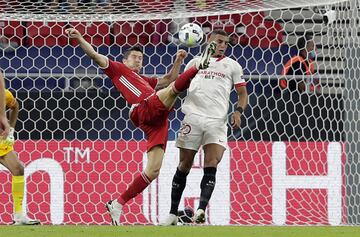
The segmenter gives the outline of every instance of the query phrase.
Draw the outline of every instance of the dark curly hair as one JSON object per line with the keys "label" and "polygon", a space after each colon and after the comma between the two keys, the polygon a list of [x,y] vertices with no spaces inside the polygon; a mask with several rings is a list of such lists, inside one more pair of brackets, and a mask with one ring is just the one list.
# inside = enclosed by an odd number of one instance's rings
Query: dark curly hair
{"label": "dark curly hair", "polygon": [[136,46],[138,45],[134,46],[133,46],[125,50],[124,55],[123,53],[123,58],[126,59],[127,59],[131,52],[131,51],[135,51],[143,53],[143,50],[141,46]]}

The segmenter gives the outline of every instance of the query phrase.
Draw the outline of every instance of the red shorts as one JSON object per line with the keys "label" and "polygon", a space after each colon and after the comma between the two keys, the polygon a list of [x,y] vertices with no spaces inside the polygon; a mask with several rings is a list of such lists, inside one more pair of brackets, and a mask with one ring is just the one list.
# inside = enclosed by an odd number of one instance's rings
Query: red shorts
{"label": "red shorts", "polygon": [[147,140],[147,151],[149,151],[154,147],[158,145],[162,146],[165,152],[168,136],[168,117],[169,111],[160,100],[156,94],[154,94],[142,101],[134,108],[130,115],[130,118],[135,125],[143,130],[146,136]]}

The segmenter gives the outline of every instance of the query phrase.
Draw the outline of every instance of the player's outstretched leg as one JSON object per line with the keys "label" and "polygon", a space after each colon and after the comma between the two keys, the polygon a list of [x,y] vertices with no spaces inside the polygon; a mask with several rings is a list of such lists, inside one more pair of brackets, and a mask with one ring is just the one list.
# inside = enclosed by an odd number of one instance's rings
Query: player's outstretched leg
{"label": "player's outstretched leg", "polygon": [[200,71],[200,69],[204,69],[208,68],[211,56],[215,53],[216,47],[217,45],[215,41],[211,41],[206,47],[201,56],[201,58],[199,62],[198,63],[197,67]]}
{"label": "player's outstretched leg", "polygon": [[16,225],[39,225],[40,223],[40,221],[35,219],[31,219],[25,215],[24,214],[17,213],[13,215],[15,216],[14,217],[13,224]]}
{"label": "player's outstretched leg", "polygon": [[110,201],[105,204],[107,205],[105,205],[110,215],[112,221],[112,225],[116,226],[120,225],[120,217],[122,214],[122,208],[123,206],[115,200],[110,200]]}

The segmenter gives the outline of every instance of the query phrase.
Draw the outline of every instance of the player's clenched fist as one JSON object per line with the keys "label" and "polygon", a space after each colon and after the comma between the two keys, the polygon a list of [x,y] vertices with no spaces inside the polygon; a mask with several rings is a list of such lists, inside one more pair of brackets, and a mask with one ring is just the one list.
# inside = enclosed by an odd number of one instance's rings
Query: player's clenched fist
{"label": "player's clenched fist", "polygon": [[188,55],[186,51],[182,49],[181,49],[177,52],[176,56],[176,60],[184,60],[187,56]]}
{"label": "player's clenched fist", "polygon": [[70,29],[66,29],[65,32],[70,38],[80,39],[82,36],[79,31],[73,28],[68,28]]}
{"label": "player's clenched fist", "polygon": [[14,142],[15,144],[14,132],[14,128],[10,128],[9,133],[7,137],[3,137],[0,141],[0,146],[13,146]]}

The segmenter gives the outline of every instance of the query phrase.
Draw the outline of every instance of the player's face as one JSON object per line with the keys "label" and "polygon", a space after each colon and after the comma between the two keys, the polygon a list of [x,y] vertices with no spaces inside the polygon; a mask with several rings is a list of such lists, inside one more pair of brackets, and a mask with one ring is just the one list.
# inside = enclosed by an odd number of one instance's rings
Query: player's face
{"label": "player's face", "polygon": [[314,41],[309,41],[307,44],[306,50],[309,52],[314,50],[315,49],[315,45]]}
{"label": "player's face", "polygon": [[227,36],[216,34],[217,35],[212,35],[209,40],[211,43],[211,41],[215,41],[217,43],[217,47],[214,55],[212,56],[217,57],[219,57],[224,55],[229,43],[229,37]]}
{"label": "player's face", "polygon": [[123,60],[123,63],[128,67],[134,71],[138,73],[139,73],[143,65],[143,53],[142,53],[138,51],[131,51],[127,58]]}
{"label": "player's face", "polygon": [[307,44],[306,48],[307,54],[308,55],[306,55],[308,59],[310,59],[314,60],[316,56],[315,48],[315,44],[314,41],[309,41]]}

